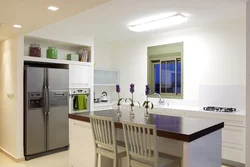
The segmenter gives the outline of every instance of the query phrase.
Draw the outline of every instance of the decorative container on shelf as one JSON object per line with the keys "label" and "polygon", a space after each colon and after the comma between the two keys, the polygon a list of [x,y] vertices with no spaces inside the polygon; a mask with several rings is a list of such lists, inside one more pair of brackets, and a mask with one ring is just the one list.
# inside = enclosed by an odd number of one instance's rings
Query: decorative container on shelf
{"label": "decorative container on shelf", "polygon": [[78,59],[78,55],[76,54],[67,54],[67,60],[76,61],[80,61]]}
{"label": "decorative container on shelf", "polygon": [[83,49],[79,51],[79,61],[82,62],[89,62],[90,60],[90,52],[88,51],[89,50]]}
{"label": "decorative container on shelf", "polygon": [[29,56],[36,57],[41,57],[41,49],[39,44],[30,44],[29,51]]}
{"label": "decorative container on shelf", "polygon": [[58,57],[58,52],[56,47],[48,47],[47,52],[47,58],[53,59],[57,59]]}

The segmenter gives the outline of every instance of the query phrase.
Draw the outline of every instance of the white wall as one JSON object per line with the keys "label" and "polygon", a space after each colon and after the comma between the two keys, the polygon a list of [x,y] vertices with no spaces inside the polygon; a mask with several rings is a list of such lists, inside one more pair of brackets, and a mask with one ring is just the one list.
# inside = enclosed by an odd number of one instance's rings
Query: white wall
{"label": "white wall", "polygon": [[246,133],[246,167],[249,167],[250,165],[250,158],[249,160],[250,153],[250,130],[249,132],[250,126],[250,112],[249,114],[250,106],[249,100],[250,98],[250,3],[248,0],[247,5],[247,11],[246,28],[246,39],[247,37],[246,44],[246,91],[247,89],[246,94],[246,130],[247,128]]}
{"label": "white wall", "polygon": [[[114,48],[113,50],[112,45],[112,44],[106,41],[95,41],[95,49],[94,47],[95,53],[95,68],[98,69],[112,70],[116,70],[113,66],[113,60],[112,62]],[[95,94],[95,98],[99,98],[102,94],[100,94],[104,91],[106,91],[107,92],[109,101],[110,101],[115,98],[113,97],[116,95],[115,92],[115,88],[111,86],[95,86],[94,88]]]}
{"label": "white wall", "polygon": [[95,41],[95,49],[94,47],[95,53],[95,68],[100,69],[113,69],[113,62],[112,60],[113,56],[113,51],[112,44],[108,42],[104,41]]}
{"label": "white wall", "polygon": [[[19,149],[16,144],[19,142],[18,123],[18,113],[20,106],[18,106],[18,89],[17,91],[18,85],[17,81],[18,61],[18,37],[13,37],[5,40],[0,43],[0,100],[0,148],[2,149],[14,157],[19,159],[20,155]],[[13,94],[13,97],[8,97],[8,94]]]}
{"label": "white wall", "polygon": [[[168,32],[157,36],[151,37],[140,38],[117,42],[113,43],[112,49],[114,50],[113,55],[113,67],[120,70],[122,95],[126,97],[130,96],[129,91],[130,82],[135,84],[136,92],[135,98],[140,101],[144,101],[144,88],[147,83],[147,47],[157,45],[179,42],[184,42],[184,100],[168,100],[173,104],[196,105],[204,105],[203,103],[207,100],[207,105],[227,105],[236,100],[238,103],[232,106],[242,109],[245,109],[245,81],[246,67],[245,63],[246,55],[246,48],[245,44],[246,40],[245,18],[224,23],[207,25],[199,27],[192,28]],[[207,97],[204,94],[209,89],[211,96]],[[199,100],[205,97],[200,104]],[[217,99],[210,102],[211,99]],[[213,90],[215,94],[211,93]]]}

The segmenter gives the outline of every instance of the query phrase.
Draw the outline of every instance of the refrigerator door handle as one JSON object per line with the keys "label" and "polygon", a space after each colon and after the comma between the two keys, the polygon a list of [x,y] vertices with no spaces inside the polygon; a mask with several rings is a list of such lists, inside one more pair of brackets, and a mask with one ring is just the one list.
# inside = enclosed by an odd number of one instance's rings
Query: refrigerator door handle
{"label": "refrigerator door handle", "polygon": [[47,106],[47,113],[49,116],[50,110],[50,93],[49,78],[49,71],[50,70],[46,69],[46,78],[47,84],[46,82],[47,88],[46,92],[47,94],[47,103],[48,101]]}

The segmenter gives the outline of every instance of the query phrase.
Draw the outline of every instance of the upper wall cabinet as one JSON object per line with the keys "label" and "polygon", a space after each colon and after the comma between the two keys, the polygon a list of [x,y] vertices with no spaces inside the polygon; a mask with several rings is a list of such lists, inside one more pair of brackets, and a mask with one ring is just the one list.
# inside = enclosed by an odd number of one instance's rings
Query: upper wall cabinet
{"label": "upper wall cabinet", "polygon": [[99,69],[95,69],[94,72],[94,85],[97,86],[113,86],[117,84],[119,84],[119,71],[117,70],[107,70]]}
{"label": "upper wall cabinet", "polygon": [[69,65],[69,87],[72,88],[90,88],[91,86],[91,67],[89,66],[73,65]]}

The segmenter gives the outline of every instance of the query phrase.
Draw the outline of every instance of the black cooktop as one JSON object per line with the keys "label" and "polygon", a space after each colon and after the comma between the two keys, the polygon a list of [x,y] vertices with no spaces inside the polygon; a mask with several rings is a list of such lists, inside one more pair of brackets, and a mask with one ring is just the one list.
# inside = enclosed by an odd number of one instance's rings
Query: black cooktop
{"label": "black cooktop", "polygon": [[236,112],[237,111],[236,108],[234,108],[220,107],[209,106],[207,107],[203,107],[203,110],[207,111],[218,112]]}

